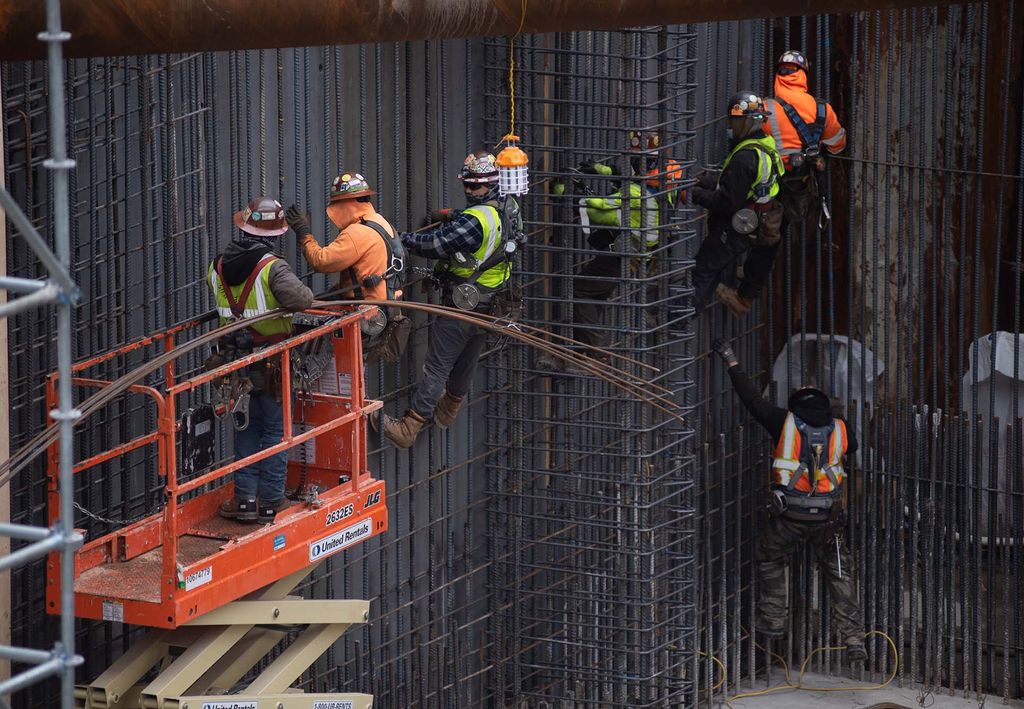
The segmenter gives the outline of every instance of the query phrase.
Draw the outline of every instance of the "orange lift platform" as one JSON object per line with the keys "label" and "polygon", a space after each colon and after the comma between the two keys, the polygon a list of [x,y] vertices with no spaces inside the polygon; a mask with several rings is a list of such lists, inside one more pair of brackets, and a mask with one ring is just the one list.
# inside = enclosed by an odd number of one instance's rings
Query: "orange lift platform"
{"label": "orange lift platform", "polygon": [[[375,479],[367,467],[367,416],[383,404],[365,398],[360,322],[368,311],[309,310],[294,317],[299,326],[290,338],[233,360],[214,370],[180,378],[176,374],[175,346],[202,338],[212,344],[215,336],[195,334],[204,321],[190,321],[74,365],[74,386],[94,390],[114,383],[88,376],[98,365],[154,345],[166,354],[162,389],[133,383],[126,391],[150,399],[155,410],[156,429],[74,464],[75,475],[153,446],[166,498],[159,512],[96,539],[88,540],[75,554],[75,615],[157,628],[88,687],[80,687],[81,707],[188,707],[214,709],[221,707],[359,709],[372,705],[369,695],[299,695],[289,685],[351,625],[367,621],[368,601],[303,599],[287,595],[323,560],[387,530],[384,481]],[[216,405],[205,402],[181,411],[186,394],[193,402],[209,390],[226,393],[243,368],[265,366],[268,361],[279,363],[284,430],[281,442],[238,461],[214,463],[214,435],[230,430],[244,392],[236,388]],[[243,523],[219,517],[218,506],[234,494],[230,476],[238,469],[290,449],[287,486],[290,503],[270,524]],[[286,634],[274,625],[304,626],[307,630],[248,687],[249,699],[234,694],[225,702],[209,692],[227,691]],[[50,523],[58,517],[58,446],[48,450]],[[47,611],[60,613],[60,573],[55,555],[48,560]],[[56,402],[56,375],[49,376],[47,390],[48,405]],[[152,669],[162,670],[154,681]]]}

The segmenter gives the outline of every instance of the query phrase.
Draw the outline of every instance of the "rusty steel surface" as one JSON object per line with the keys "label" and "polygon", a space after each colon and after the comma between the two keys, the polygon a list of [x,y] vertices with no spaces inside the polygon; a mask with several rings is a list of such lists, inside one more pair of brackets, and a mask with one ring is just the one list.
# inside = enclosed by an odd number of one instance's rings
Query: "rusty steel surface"
{"label": "rusty steel surface", "polygon": [[[781,0],[753,3],[742,0],[557,0],[540,3],[511,0],[420,0],[400,3],[362,0],[290,0],[287,4],[265,0],[208,0],[204,2],[168,2],[156,0],[64,0],[64,22],[72,38],[65,46],[65,57],[79,57],[274,48],[463,37],[483,37],[558,31],[603,30],[683,22],[701,22],[875,9],[906,8],[925,4],[918,0],[802,0],[797,3]],[[0,4],[0,60],[41,58],[43,49],[35,37],[43,22],[43,5],[33,0],[3,0]]]}

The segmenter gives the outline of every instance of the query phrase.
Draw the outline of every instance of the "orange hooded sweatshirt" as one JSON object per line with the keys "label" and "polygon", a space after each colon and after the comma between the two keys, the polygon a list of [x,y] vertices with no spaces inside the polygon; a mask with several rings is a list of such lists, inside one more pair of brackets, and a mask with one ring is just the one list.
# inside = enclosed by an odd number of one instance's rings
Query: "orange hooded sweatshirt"
{"label": "orange hooded sweatshirt", "polygon": [[[357,283],[361,283],[367,276],[383,274],[388,267],[387,248],[379,234],[370,227],[360,223],[361,220],[372,221],[383,227],[387,233],[395,235],[394,229],[382,216],[377,213],[371,203],[351,199],[335,201],[329,204],[326,211],[328,216],[341,232],[327,246],[321,247],[312,235],[308,235],[301,241],[301,247],[306,260],[315,271],[325,273],[340,273],[339,288],[352,285],[351,272],[355,272]],[[363,289],[362,298],[385,300],[387,296],[387,285],[382,281],[370,289]],[[341,297],[355,297],[351,293]]]}
{"label": "orange hooded sweatshirt", "polygon": [[[807,75],[801,68],[789,75],[776,74],[774,86],[775,97],[783,100],[794,108],[803,120],[810,125],[814,123],[817,115],[817,100],[807,92]],[[764,132],[772,136],[787,168],[789,164],[789,155],[800,152],[803,147],[798,133],[781,106],[774,99],[768,99],[766,103],[771,114],[764,126]],[[831,105],[826,103],[826,118],[821,140],[822,147],[830,153],[840,153],[846,146],[846,131],[839,122]]]}

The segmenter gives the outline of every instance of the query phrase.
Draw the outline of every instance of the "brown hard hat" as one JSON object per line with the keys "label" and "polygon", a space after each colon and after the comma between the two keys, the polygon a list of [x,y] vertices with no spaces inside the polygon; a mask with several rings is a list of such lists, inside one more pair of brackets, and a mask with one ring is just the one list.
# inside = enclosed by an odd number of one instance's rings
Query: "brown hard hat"
{"label": "brown hard hat", "polygon": [[361,174],[353,172],[343,172],[336,177],[331,186],[329,196],[329,202],[341,200],[372,196],[376,194],[367,181]]}
{"label": "brown hard hat", "polygon": [[268,237],[275,237],[285,233],[288,228],[284,218],[284,210],[280,202],[270,197],[260,196],[251,200],[245,208],[235,213],[233,219],[236,226],[244,232],[255,236]]}

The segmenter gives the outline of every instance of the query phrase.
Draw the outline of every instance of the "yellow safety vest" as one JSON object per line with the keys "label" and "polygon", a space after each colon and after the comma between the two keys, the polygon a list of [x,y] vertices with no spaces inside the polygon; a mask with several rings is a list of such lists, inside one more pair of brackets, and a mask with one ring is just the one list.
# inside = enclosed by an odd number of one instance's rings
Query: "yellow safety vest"
{"label": "yellow safety vest", "polygon": [[[501,216],[497,208],[489,203],[484,203],[467,208],[463,213],[468,213],[479,221],[483,230],[483,238],[479,247],[470,255],[475,263],[471,265],[462,264],[453,258],[447,262],[447,271],[458,280],[467,280],[476,272],[477,268],[497,251],[504,249]],[[506,259],[502,259],[499,263],[485,270],[475,281],[477,285],[492,289],[500,287],[511,277],[511,263]]]}
{"label": "yellow safety vest", "polygon": [[747,194],[747,198],[757,203],[762,204],[769,202],[777,196],[780,190],[778,179],[783,173],[784,169],[782,160],[776,148],[774,139],[770,136],[765,136],[761,138],[749,138],[738,143],[729,154],[723,163],[722,169],[723,173],[731,160],[740,150],[751,147],[758,156],[758,164],[756,177]]}
{"label": "yellow safety vest", "polygon": [[[636,182],[630,182],[627,188],[629,199],[629,224],[633,238],[641,242],[650,250],[659,245],[659,228],[660,222],[658,204],[655,198],[642,186]],[[592,197],[584,199],[590,224],[601,226],[622,226],[622,207],[621,190],[604,197]]]}
{"label": "yellow safety vest", "polygon": [[[269,273],[277,258],[269,254],[257,264],[258,271],[244,303],[238,303],[249,281],[229,287],[231,296],[230,300],[224,289],[224,284],[216,270],[216,262],[212,263],[208,270],[208,281],[216,299],[216,306],[221,326],[236,319],[258,316],[279,308],[280,304],[271,290],[269,284]],[[256,323],[249,328],[257,335],[256,344],[263,344],[284,339],[292,332],[292,320],[290,314],[279,317]],[[243,308],[241,314],[237,317],[231,306],[232,300]]]}

